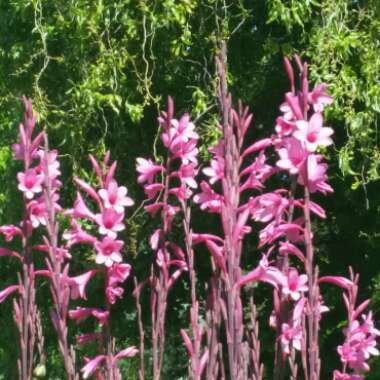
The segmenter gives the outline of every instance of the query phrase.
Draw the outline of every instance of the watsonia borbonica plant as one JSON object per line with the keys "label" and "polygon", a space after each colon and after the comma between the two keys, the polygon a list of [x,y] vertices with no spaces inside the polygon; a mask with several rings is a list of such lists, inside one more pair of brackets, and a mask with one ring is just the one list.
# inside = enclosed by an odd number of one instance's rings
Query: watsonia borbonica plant
{"label": "watsonia borbonica plant", "polygon": [[[330,283],[342,289],[348,319],[343,342],[336,348],[342,365],[331,374],[333,380],[362,380],[369,369],[368,358],[379,354],[375,342],[380,333],[374,326],[372,311],[366,312],[370,300],[358,301],[358,275],[350,268],[349,278],[333,275],[321,276],[315,257],[312,217],[326,218],[326,211],[314,200],[314,195],[333,193],[327,177],[328,166],[322,153],[332,142],[333,129],[324,125],[324,108],[334,102],[323,82],[310,90],[307,64],[295,55],[296,72],[286,57],[285,66],[290,84],[272,135],[254,142],[248,142],[253,117],[245,107],[233,108],[227,84],[226,46],[222,45],[216,64],[219,80],[218,98],[221,118],[219,143],[209,149],[212,156],[211,163],[200,171],[206,177],[199,182],[198,133],[188,114],[174,118],[174,101],[169,98],[167,111],[160,114],[161,139],[165,153],[161,161],[137,158],[138,182],[143,185],[147,200],[145,210],[160,223],[148,240],[154,256],[148,278],[136,284],[135,291],[140,339],[140,359],[139,378],[162,379],[165,362],[166,332],[166,316],[171,307],[168,296],[173,285],[181,279],[190,283],[190,323],[179,331],[189,356],[188,377],[194,380],[207,379],[264,380],[264,372],[276,380],[289,379],[321,380],[320,321],[329,309],[324,303],[320,289],[321,284]],[[125,186],[119,186],[115,178],[116,162],[111,163],[109,151],[101,162],[90,156],[96,180],[91,185],[79,178],[74,178],[79,190],[73,207],[65,212],[59,202],[60,174],[57,150],[49,150],[46,131],[34,134],[36,119],[30,100],[24,98],[25,116],[20,128],[20,142],[13,146],[14,158],[25,165],[17,176],[24,206],[23,220],[17,225],[3,225],[0,230],[8,243],[20,236],[20,253],[2,246],[0,255],[16,258],[22,264],[16,283],[0,291],[0,302],[14,294],[14,318],[18,329],[20,346],[18,362],[19,379],[30,380],[36,364],[35,346],[39,349],[40,369],[44,368],[43,335],[35,298],[35,276],[48,278],[52,297],[51,319],[56,332],[64,370],[69,380],[94,376],[99,379],[118,380],[125,378],[119,367],[120,359],[134,357],[139,352],[133,345],[123,349],[113,336],[110,317],[113,305],[124,296],[123,284],[131,275],[132,268],[123,258],[125,219],[125,209],[134,206]],[[262,345],[254,294],[260,290],[247,285],[252,283],[267,283],[273,290],[273,308],[268,324],[273,329],[275,353],[272,375],[259,358]],[[89,318],[96,320],[96,330],[77,336],[76,345],[96,347],[97,354],[84,358],[85,364],[79,366],[67,321],[71,319],[79,323]],[[87,301],[86,286],[94,277],[102,277],[104,285],[101,300],[102,307],[83,306],[71,307],[71,300]],[[93,254],[93,266],[81,274],[70,274],[76,245],[87,246]],[[192,223],[191,212],[193,204],[219,221],[219,232],[199,231]],[[205,248],[210,253],[211,275],[205,283],[199,283],[196,263]],[[144,326],[139,295],[148,288],[150,299],[150,326]],[[149,372],[144,357],[146,328],[150,327],[151,367]],[[44,267],[34,268],[34,254],[38,250],[45,255]],[[246,244],[246,237],[256,231],[258,243],[254,250]],[[61,232],[59,221],[69,217],[70,228]],[[39,228],[40,244],[31,244],[31,235]],[[242,267],[243,257],[252,264],[248,270]],[[268,187],[275,183],[286,184],[273,190]],[[260,253],[258,258],[251,257],[252,251]]]}

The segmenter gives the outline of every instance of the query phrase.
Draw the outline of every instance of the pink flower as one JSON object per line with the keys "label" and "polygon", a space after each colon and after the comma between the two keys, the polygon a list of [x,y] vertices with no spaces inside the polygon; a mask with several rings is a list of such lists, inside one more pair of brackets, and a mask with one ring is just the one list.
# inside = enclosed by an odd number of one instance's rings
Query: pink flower
{"label": "pink flower", "polygon": [[211,160],[210,165],[212,166],[204,168],[202,171],[206,176],[210,177],[209,181],[211,185],[223,178],[224,178],[224,159],[220,157],[216,157],[215,159]]}
{"label": "pink flower", "polygon": [[154,198],[160,191],[164,189],[164,185],[159,183],[154,183],[149,185],[147,183],[144,187],[144,191],[147,197],[150,199]]}
{"label": "pink flower", "polygon": [[71,319],[76,320],[77,325],[78,324],[87,319],[88,317],[92,316],[98,319],[100,325],[105,325],[108,321],[109,313],[108,311],[104,311],[100,309],[92,308],[78,307],[74,310],[70,310],[68,314],[70,318]]}
{"label": "pink flower", "polygon": [[287,323],[283,323],[281,327],[282,334],[281,335],[281,342],[282,348],[284,353],[288,355],[290,354],[290,344],[292,344],[292,347],[297,350],[300,351],[302,346],[302,329],[300,325],[291,326]]}
{"label": "pink flower", "polygon": [[138,183],[143,183],[148,182],[148,184],[152,184],[154,180],[156,174],[163,171],[163,169],[161,165],[156,165],[153,161],[144,159],[145,158],[137,158],[137,164],[136,169],[139,174],[138,179]]}
{"label": "pink flower", "polygon": [[54,179],[58,177],[61,173],[59,169],[61,164],[57,161],[58,151],[56,150],[49,151],[47,157],[45,157],[45,151],[43,150],[38,150],[38,155],[40,158],[40,170],[42,174],[44,174],[46,169],[46,162],[48,166],[48,171],[50,179],[54,180]]}
{"label": "pink flower", "polygon": [[68,241],[67,246],[69,248],[74,245],[77,244],[81,243],[94,244],[97,240],[95,237],[89,234],[81,228],[81,227],[78,222],[74,219],[71,222],[71,230],[64,231],[63,236],[62,234],[63,239],[67,240]]}
{"label": "pink flower", "polygon": [[89,209],[83,199],[83,198],[79,192],[77,192],[77,197],[75,202],[74,203],[74,208],[72,212],[73,217],[76,218],[83,218],[87,219],[94,220],[95,216]]}
{"label": "pink flower", "polygon": [[194,178],[197,172],[196,167],[193,163],[186,165],[182,164],[178,172],[178,176],[181,180],[183,182],[189,187],[195,190],[198,186],[197,182],[196,182],[195,178]]}
{"label": "pink flower", "polygon": [[297,270],[294,268],[290,268],[287,275],[287,281],[285,285],[282,289],[282,291],[284,295],[288,295],[295,301],[299,300],[301,296],[301,293],[307,291],[308,289],[307,284],[306,286],[307,282],[308,279],[306,274],[303,274],[299,275]]}
{"label": "pink flower", "polygon": [[320,278],[319,279],[319,283],[331,283],[336,285],[342,288],[347,290],[351,289],[354,285],[354,283],[350,280],[344,277],[340,276],[324,276]]}
{"label": "pink flower", "polygon": [[223,197],[212,190],[212,189],[208,183],[202,180],[200,187],[202,192],[195,195],[193,199],[195,203],[200,205],[201,210],[207,210],[211,213],[219,213],[221,209],[221,205],[223,201]]}
{"label": "pink flower", "polygon": [[265,223],[270,221],[275,218],[277,220],[281,219],[283,213],[288,205],[288,200],[284,198],[280,195],[275,193],[269,193],[256,197],[252,203],[251,210],[252,216],[255,221],[259,221]]}
{"label": "pink flower", "polygon": [[18,189],[23,192],[27,199],[32,199],[36,193],[40,193],[42,190],[42,185],[44,178],[43,174],[37,174],[36,169],[29,169],[24,172],[20,172],[16,175],[19,182]]}
{"label": "pink flower", "polygon": [[87,284],[92,277],[99,271],[96,270],[91,270],[79,276],[77,276],[68,278],[68,282],[71,288],[71,295],[72,299],[76,299],[81,298],[86,300],[87,299],[85,291]]}
{"label": "pink flower", "polygon": [[285,119],[284,117],[279,117],[276,119],[276,123],[275,130],[279,137],[290,136],[288,135],[292,134],[295,129],[295,123]]}
{"label": "pink flower", "polygon": [[102,362],[106,360],[106,356],[104,355],[99,355],[94,358],[90,360],[87,359],[87,364],[80,370],[82,373],[83,379],[88,379],[97,369]]}
{"label": "pink flower", "polygon": [[305,160],[307,155],[299,140],[292,137],[284,139],[284,147],[278,150],[278,154],[281,159],[277,161],[276,165],[281,169],[287,170],[293,175],[298,173],[300,168]]}
{"label": "pink flower", "polygon": [[114,365],[116,365],[119,360],[125,358],[129,358],[134,356],[139,352],[134,345],[119,352],[114,356],[113,361]]}
{"label": "pink flower", "polygon": [[[321,156],[312,154],[308,156],[307,165],[307,174],[309,191],[312,193],[318,191],[324,193],[324,194],[328,192],[334,192],[330,185],[326,182],[327,178],[328,178],[326,174],[327,168],[327,164],[323,163],[319,163]],[[298,183],[305,186],[305,179],[306,173],[304,169],[303,169],[300,176],[298,178]]]}
{"label": "pink flower", "polygon": [[333,380],[364,380],[364,377],[360,375],[356,374],[351,374],[343,373],[337,370],[335,370],[333,374],[334,377]]}
{"label": "pink flower", "polygon": [[103,199],[104,205],[107,208],[114,208],[116,212],[121,213],[124,211],[124,207],[128,207],[133,205],[134,203],[132,199],[126,196],[127,194],[127,188],[123,186],[118,187],[116,180],[111,180],[108,184],[107,189],[100,189],[98,192],[100,197]]}
{"label": "pink flower", "polygon": [[326,90],[328,86],[327,84],[323,83],[320,84],[312,90],[313,91],[308,94],[308,100],[313,106],[315,112],[323,112],[324,108],[325,105],[329,105],[333,103],[333,97],[330,96],[326,94]]}
{"label": "pink flower", "polygon": [[22,235],[21,229],[13,225],[4,225],[0,227],[0,233],[4,235],[5,236],[5,240],[8,242],[12,241],[14,237],[18,235]]}
{"label": "pink flower", "polygon": [[124,230],[126,226],[122,222],[124,217],[124,213],[117,213],[113,208],[103,209],[102,213],[95,216],[95,220],[99,226],[99,233],[107,236],[112,239],[115,239],[117,235],[117,232]]}
{"label": "pink flower", "polygon": [[319,113],[314,113],[308,122],[304,120],[300,120],[296,121],[297,130],[293,134],[293,136],[304,144],[306,148],[309,152],[315,152],[319,146],[327,146],[332,144],[332,139],[329,137],[334,133],[332,128],[327,127],[323,127],[323,116]]}
{"label": "pink flower", "polygon": [[124,282],[128,277],[130,273],[132,267],[128,264],[122,263],[120,264],[115,264],[108,268],[108,273],[107,271],[108,279],[108,284],[112,286],[116,284]]}
{"label": "pink flower", "polygon": [[120,251],[124,244],[122,240],[115,240],[106,235],[102,241],[98,241],[94,244],[97,251],[96,262],[98,264],[104,264],[109,268],[114,262],[119,264],[122,260],[122,257]]}

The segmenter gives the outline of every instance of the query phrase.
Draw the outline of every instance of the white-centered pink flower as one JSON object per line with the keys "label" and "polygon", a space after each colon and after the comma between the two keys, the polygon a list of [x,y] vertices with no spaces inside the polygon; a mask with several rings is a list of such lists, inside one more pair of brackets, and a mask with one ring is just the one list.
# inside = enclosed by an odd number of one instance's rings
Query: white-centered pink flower
{"label": "white-centered pink flower", "polygon": [[137,162],[136,169],[139,174],[138,179],[138,183],[143,183],[147,182],[148,184],[152,184],[154,181],[156,174],[162,172],[163,170],[162,166],[160,165],[155,164],[151,159],[147,160],[143,158],[137,158],[136,160]]}
{"label": "white-centered pink flower", "polygon": [[327,84],[323,83],[321,83],[311,91],[308,95],[308,100],[313,106],[315,112],[323,112],[325,106],[333,103],[333,97],[328,95],[327,96],[326,90],[328,86]]}
{"label": "white-centered pink flower", "polygon": [[116,212],[113,208],[106,208],[108,209],[103,209],[102,213],[95,216],[95,220],[99,226],[98,230],[100,234],[105,235],[112,239],[116,239],[117,233],[125,229],[125,225],[122,222],[124,218],[124,213],[120,213]]}
{"label": "white-centered pink flower", "polygon": [[295,268],[290,268],[287,275],[287,280],[284,287],[282,289],[283,294],[291,297],[294,301],[298,301],[301,297],[301,293],[307,291],[308,289],[307,283],[308,279],[306,274],[299,275],[298,272]]}
{"label": "white-centered pink flower", "polygon": [[115,180],[111,180],[108,184],[107,189],[101,189],[98,191],[99,195],[102,199],[105,207],[108,208],[114,208],[117,212],[121,213],[124,211],[124,207],[129,207],[134,204],[133,200],[126,195],[128,191],[126,187],[122,186],[119,187]]}
{"label": "white-centered pink flower", "polygon": [[289,203],[287,199],[276,193],[268,193],[257,197],[251,203],[251,211],[253,219],[260,222],[266,223],[274,219],[279,220]]}
{"label": "white-centered pink flower", "polygon": [[323,118],[320,113],[316,113],[312,115],[309,121],[301,120],[296,121],[296,125],[297,129],[293,134],[293,136],[304,144],[308,152],[315,152],[319,146],[327,146],[332,144],[333,142],[330,136],[334,133],[333,129],[328,127],[323,127]]}
{"label": "white-centered pink flower", "polygon": [[96,259],[96,264],[105,264],[108,268],[114,263],[119,263],[122,261],[122,257],[120,251],[124,245],[123,241],[119,240],[115,240],[107,236],[101,241],[97,241],[95,244],[95,248],[97,252]]}
{"label": "white-centered pink flower", "polygon": [[224,159],[220,157],[216,157],[216,158],[211,160],[210,165],[210,167],[207,167],[202,170],[203,173],[210,178],[209,180],[210,184],[213,184],[218,181],[224,178]]}
{"label": "white-centered pink flower", "polygon": [[38,174],[35,169],[29,169],[24,172],[20,172],[16,175],[19,182],[18,189],[24,193],[27,199],[33,199],[34,195],[42,191],[42,185],[44,178],[43,174]]}
{"label": "white-centered pink flower", "polygon": [[201,210],[207,210],[211,213],[216,213],[220,212],[222,203],[223,201],[223,197],[215,192],[213,190],[207,182],[201,181],[200,187],[202,192],[195,195],[193,199],[195,203],[200,205]]}

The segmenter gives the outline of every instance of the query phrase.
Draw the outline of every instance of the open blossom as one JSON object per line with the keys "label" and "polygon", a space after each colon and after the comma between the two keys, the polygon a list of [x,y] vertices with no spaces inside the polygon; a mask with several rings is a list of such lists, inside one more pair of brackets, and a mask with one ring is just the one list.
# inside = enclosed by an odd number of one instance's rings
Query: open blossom
{"label": "open blossom", "polygon": [[[307,162],[307,173],[309,192],[313,193],[318,191],[324,193],[324,194],[328,192],[334,192],[330,185],[326,181],[328,177],[326,173],[327,169],[327,164],[319,162],[321,158],[321,156],[313,154],[309,154]],[[304,169],[303,169],[300,176],[298,177],[298,181],[301,185],[305,185],[305,179],[306,174]]]}
{"label": "open blossom", "polygon": [[311,118],[309,122],[304,120],[298,120],[296,123],[297,130],[293,134],[293,136],[304,144],[306,148],[309,152],[315,152],[319,146],[327,146],[332,144],[332,140],[330,136],[333,134],[333,129],[328,127],[323,127],[323,116],[319,113],[314,113]]}
{"label": "open blossom", "polygon": [[27,199],[33,199],[34,195],[42,191],[42,185],[44,178],[43,174],[38,174],[35,169],[29,169],[24,172],[17,173],[17,178],[19,182],[18,189],[24,193]]}
{"label": "open blossom", "polygon": [[296,127],[294,122],[287,120],[283,117],[278,117],[276,120],[276,124],[275,129],[276,133],[281,137],[288,136],[292,134]]}
{"label": "open blossom", "polygon": [[277,161],[276,165],[281,169],[287,170],[293,175],[298,173],[307,156],[307,154],[300,141],[292,137],[284,139],[284,146],[278,150],[278,154],[281,159]]}
{"label": "open blossom", "polygon": [[224,178],[224,159],[220,157],[216,157],[215,159],[211,160],[210,165],[212,166],[204,168],[202,171],[206,176],[210,177],[209,181],[211,185],[223,178]]}
{"label": "open blossom", "polygon": [[288,200],[280,195],[276,193],[269,193],[261,195],[255,198],[252,205],[252,216],[255,221],[259,221],[265,223],[270,221],[273,219],[279,220],[288,205]]}
{"label": "open blossom", "polygon": [[96,264],[105,264],[108,268],[114,263],[119,263],[122,261],[122,257],[120,251],[124,245],[123,241],[119,240],[115,240],[107,236],[102,240],[95,243],[95,248],[97,252],[96,259]]}
{"label": "open blossom", "polygon": [[201,210],[207,210],[211,213],[216,213],[220,212],[223,199],[223,197],[215,192],[213,190],[207,182],[201,181],[200,187],[202,192],[195,195],[193,199],[195,203],[200,205]]}
{"label": "open blossom", "polygon": [[329,105],[333,103],[333,97],[330,96],[326,94],[326,90],[328,86],[327,84],[323,83],[321,83],[313,89],[313,91],[308,94],[308,100],[313,106],[315,112],[323,112],[325,105]]}
{"label": "open blossom", "polygon": [[287,275],[287,281],[282,289],[283,295],[288,295],[295,301],[299,300],[301,296],[301,293],[307,291],[308,289],[307,283],[308,279],[306,274],[299,275],[297,270],[294,268],[290,268]]}
{"label": "open blossom", "polygon": [[139,174],[138,179],[138,183],[143,183],[147,182],[148,184],[152,184],[154,181],[156,174],[163,171],[163,169],[161,165],[159,165],[155,164],[152,160],[147,160],[143,158],[137,158],[136,160],[137,162],[136,169]]}
{"label": "open blossom", "polygon": [[57,159],[58,155],[58,151],[56,150],[49,151],[47,154],[47,157],[45,157],[45,151],[43,150],[38,150],[38,155],[40,158],[40,171],[41,173],[45,173],[46,168],[45,167],[47,162],[49,177],[53,180],[57,178],[61,173],[59,169],[60,168],[60,164],[58,160]]}
{"label": "open blossom", "polygon": [[197,189],[198,185],[195,179],[195,175],[197,174],[196,165],[192,163],[186,165],[182,164],[178,172],[178,177],[189,187],[193,189]]}
{"label": "open blossom", "polygon": [[127,188],[123,186],[118,186],[116,180],[111,180],[108,184],[107,189],[101,189],[98,191],[99,195],[102,199],[106,208],[114,208],[118,213],[122,213],[124,211],[124,207],[128,207],[134,204],[133,200],[127,196]]}
{"label": "open blossom", "polygon": [[97,272],[97,270],[91,270],[87,272],[78,276],[68,278],[68,282],[70,286],[71,290],[71,295],[72,299],[76,299],[80,298],[83,299],[87,299],[85,290],[87,285],[90,280]]}
{"label": "open blossom", "polygon": [[124,213],[120,213],[116,212],[113,208],[106,208],[108,209],[103,209],[102,213],[95,216],[95,220],[99,226],[99,234],[106,235],[112,239],[116,239],[117,233],[125,229],[125,225],[122,222],[124,218]]}
{"label": "open blossom", "polygon": [[14,237],[18,235],[22,235],[21,229],[13,225],[2,225],[4,226],[0,226],[0,234],[2,234],[5,236],[5,240],[8,242],[12,241]]}

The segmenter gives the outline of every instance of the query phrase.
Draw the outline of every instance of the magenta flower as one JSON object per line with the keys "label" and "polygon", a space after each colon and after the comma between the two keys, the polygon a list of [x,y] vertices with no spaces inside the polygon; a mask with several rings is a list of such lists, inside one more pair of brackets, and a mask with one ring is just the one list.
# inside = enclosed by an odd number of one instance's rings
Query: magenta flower
{"label": "magenta flower", "polygon": [[125,226],[122,221],[124,217],[124,213],[120,213],[116,212],[113,208],[103,209],[102,213],[95,216],[95,220],[99,226],[98,230],[100,234],[105,235],[112,239],[116,239],[117,233],[125,229]]}
{"label": "magenta flower", "polygon": [[23,192],[27,199],[33,199],[34,195],[42,191],[42,185],[44,178],[43,174],[38,174],[35,169],[29,169],[24,172],[20,172],[16,175],[19,182],[18,189]]}
{"label": "magenta flower", "polygon": [[297,129],[293,134],[293,136],[304,144],[308,152],[315,152],[319,146],[327,146],[333,144],[332,140],[330,136],[334,133],[332,128],[327,127],[323,127],[323,116],[319,113],[314,113],[308,122],[304,120],[300,120],[296,121],[296,125]]}
{"label": "magenta flower", "polygon": [[287,281],[285,285],[282,289],[283,294],[291,297],[294,301],[298,301],[301,297],[301,293],[307,291],[308,289],[307,283],[308,279],[306,274],[299,275],[297,270],[294,268],[290,268],[287,275]]}
{"label": "magenta flower", "polygon": [[21,229],[13,225],[4,225],[0,227],[0,234],[2,234],[5,236],[5,240],[8,242],[12,241],[14,237],[18,235],[22,235]]}
{"label": "magenta flower", "polygon": [[100,309],[92,308],[81,307],[77,307],[75,310],[71,310],[69,311],[69,315],[70,319],[76,320],[77,325],[78,324],[85,320],[89,317],[92,316],[96,318],[99,322],[100,325],[105,325],[108,321],[109,313],[108,311],[104,311]]}
{"label": "magenta flower", "polygon": [[102,199],[106,208],[114,208],[116,212],[121,213],[124,211],[124,207],[129,207],[134,204],[133,200],[127,196],[127,188],[123,186],[118,187],[116,180],[111,180],[108,185],[106,189],[101,189],[98,191],[99,195]]}
{"label": "magenta flower", "polygon": [[96,262],[98,264],[105,264],[108,268],[114,263],[119,263],[122,261],[122,257],[120,251],[124,244],[122,240],[115,240],[106,235],[102,241],[98,241],[94,244],[97,251]]}
{"label": "magenta flower", "polygon": [[147,182],[148,184],[152,184],[154,181],[156,174],[163,171],[163,169],[161,165],[159,165],[155,164],[152,160],[147,160],[143,158],[137,158],[136,160],[137,162],[136,169],[139,174],[138,179],[138,183],[143,183]]}

